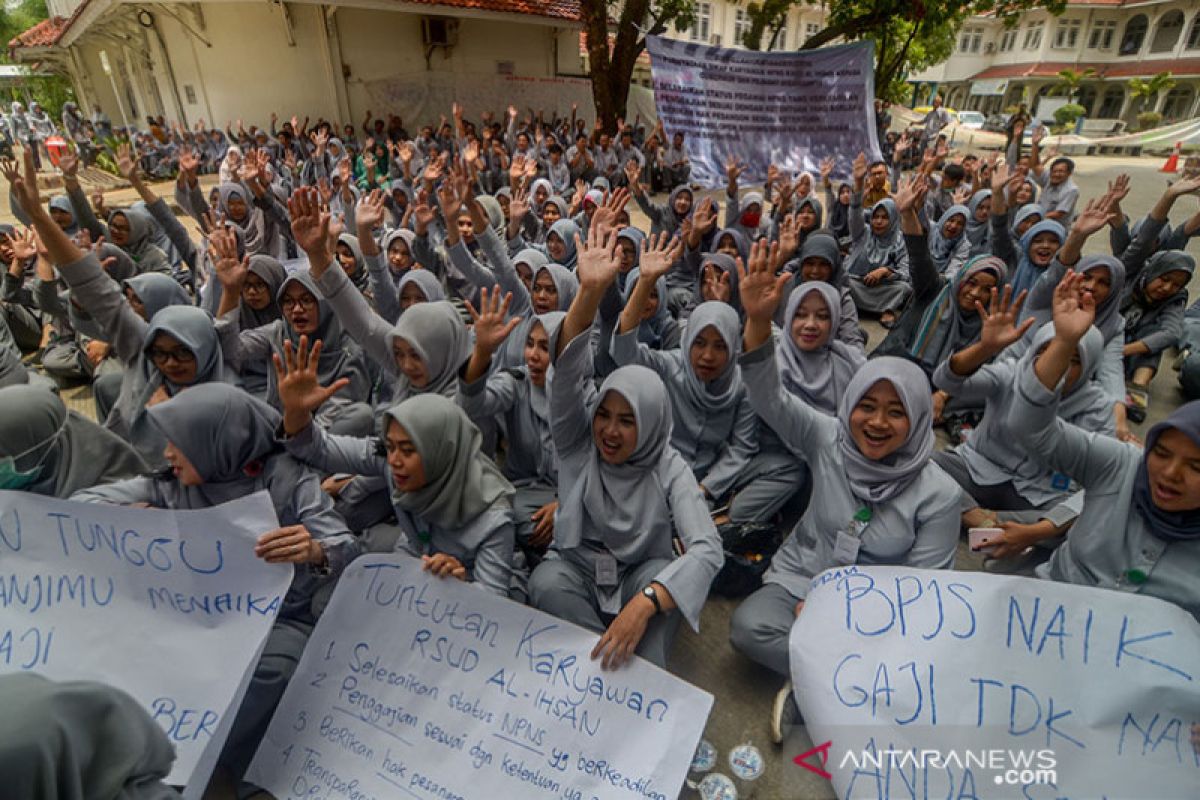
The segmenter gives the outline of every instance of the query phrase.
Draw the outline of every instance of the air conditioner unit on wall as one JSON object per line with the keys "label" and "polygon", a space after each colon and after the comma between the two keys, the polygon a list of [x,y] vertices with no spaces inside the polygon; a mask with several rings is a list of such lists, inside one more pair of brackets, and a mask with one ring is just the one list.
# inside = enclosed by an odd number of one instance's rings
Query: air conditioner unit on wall
{"label": "air conditioner unit on wall", "polygon": [[442,17],[423,17],[422,22],[422,29],[423,43],[427,48],[438,47],[454,47],[457,43],[458,21],[452,18]]}
{"label": "air conditioner unit on wall", "polygon": [[985,46],[985,53],[989,54],[994,52],[996,48],[995,42],[988,42]]}

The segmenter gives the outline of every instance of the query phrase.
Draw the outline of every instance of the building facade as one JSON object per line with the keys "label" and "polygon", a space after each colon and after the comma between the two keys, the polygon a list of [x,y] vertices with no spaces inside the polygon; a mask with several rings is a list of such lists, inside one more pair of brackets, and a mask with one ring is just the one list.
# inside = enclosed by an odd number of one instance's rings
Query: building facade
{"label": "building facade", "polygon": [[[972,18],[960,31],[954,52],[947,61],[910,78],[917,88],[914,106],[926,100],[931,90],[941,91],[948,107],[995,113],[1024,101],[1032,108],[1037,99],[1057,90],[1060,70],[1093,71],[1083,82],[1077,99],[1089,118],[1121,120],[1132,124],[1141,111],[1158,111],[1166,123],[1191,118],[1200,113],[1200,0],[1069,0],[1066,12],[1056,17],[1040,10],[1024,13],[1015,27],[1007,28],[993,18]],[[1129,86],[1130,78],[1149,78],[1162,71],[1171,71],[1177,85],[1146,103],[1134,97]]]}
{"label": "building facade", "polygon": [[138,3],[115,0],[47,0],[52,17],[10,41],[9,50],[18,61],[41,64],[69,76],[84,113],[104,112],[115,124],[141,124],[147,115],[222,128],[227,122],[266,125],[273,111],[283,118],[296,114],[360,125],[368,110],[377,116],[393,111],[415,122],[437,121],[456,99],[473,115],[485,110],[501,112],[507,103],[546,109],[564,97],[591,97],[578,45],[578,0],[340,0],[336,3],[223,1]]}

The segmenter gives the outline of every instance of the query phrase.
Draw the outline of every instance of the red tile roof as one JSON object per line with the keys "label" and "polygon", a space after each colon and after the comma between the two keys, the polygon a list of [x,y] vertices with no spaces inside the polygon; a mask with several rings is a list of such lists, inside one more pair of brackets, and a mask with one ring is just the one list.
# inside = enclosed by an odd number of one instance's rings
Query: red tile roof
{"label": "red tile roof", "polygon": [[13,38],[8,44],[10,50],[22,47],[46,47],[55,45],[66,30],[70,21],[68,17],[55,16],[40,22]]}
{"label": "red tile roof", "polygon": [[1200,58],[1100,63],[1044,62],[997,65],[986,69],[972,76],[971,80],[1038,77],[1057,77],[1060,71],[1068,69],[1082,71],[1090,67],[1096,71],[1095,79],[1112,79],[1132,77],[1151,76],[1163,71],[1170,71],[1175,77],[1200,76]]}
{"label": "red tile roof", "polygon": [[492,12],[541,16],[572,21],[578,21],[580,17],[580,7],[579,0],[405,0],[410,3],[421,5],[468,9]]}

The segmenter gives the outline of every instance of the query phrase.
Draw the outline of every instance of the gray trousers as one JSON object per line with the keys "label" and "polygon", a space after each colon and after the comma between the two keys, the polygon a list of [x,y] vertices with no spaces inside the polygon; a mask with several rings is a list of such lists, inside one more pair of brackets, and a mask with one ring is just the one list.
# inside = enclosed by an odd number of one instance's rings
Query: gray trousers
{"label": "gray trousers", "polygon": [[1077,518],[1078,513],[1064,505],[1071,495],[1065,492],[1050,500],[1035,506],[1018,493],[1011,481],[993,485],[983,485],[975,482],[961,456],[955,451],[939,451],[932,454],[932,459],[960,485],[963,493],[960,508],[965,512],[977,507],[998,512],[997,516],[1000,520],[1027,524],[1031,524],[1047,519],[1059,527]]}
{"label": "gray trousers", "polygon": [[[614,617],[601,611],[593,576],[586,573],[583,568],[561,558],[552,558],[541,562],[534,570],[529,581],[530,604],[539,610],[598,633],[603,633]],[[677,609],[668,613],[653,616],[636,650],[637,654],[659,667],[666,668],[666,663],[681,616]],[[620,580],[620,594],[622,607],[656,577],[670,561],[664,559],[653,559],[626,569]]]}
{"label": "gray trousers", "polygon": [[790,453],[770,451],[756,455],[742,472],[734,488],[735,495],[730,505],[729,515],[731,521],[738,524],[769,521],[799,492],[806,487],[810,476],[805,463]]}
{"label": "gray trousers", "polygon": [[236,714],[230,733],[218,762],[239,779],[245,772],[263,737],[273,714],[295,670],[313,628],[308,622],[291,619],[277,619],[268,636],[264,649],[242,703]]}
{"label": "gray trousers", "polygon": [[11,332],[14,341],[23,352],[31,352],[37,350],[41,343],[42,333],[42,326],[37,316],[29,309],[17,303],[2,302],[0,306],[0,311]]}
{"label": "gray trousers", "polygon": [[752,660],[790,679],[788,642],[791,628],[796,618],[795,609],[800,600],[780,585],[766,583],[742,602],[731,617],[730,642],[734,648]]}
{"label": "gray trousers", "polygon": [[92,376],[92,369],[84,351],[72,340],[65,340],[48,345],[43,352],[41,360],[42,367],[49,376],[63,383],[67,383],[90,380]]}

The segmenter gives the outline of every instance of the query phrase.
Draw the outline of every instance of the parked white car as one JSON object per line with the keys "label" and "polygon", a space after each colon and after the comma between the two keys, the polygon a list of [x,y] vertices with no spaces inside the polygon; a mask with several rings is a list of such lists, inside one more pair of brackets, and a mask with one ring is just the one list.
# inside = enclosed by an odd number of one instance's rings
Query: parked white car
{"label": "parked white car", "polygon": [[965,128],[973,130],[981,130],[986,122],[986,118],[982,113],[975,111],[959,111],[957,115],[959,126]]}

